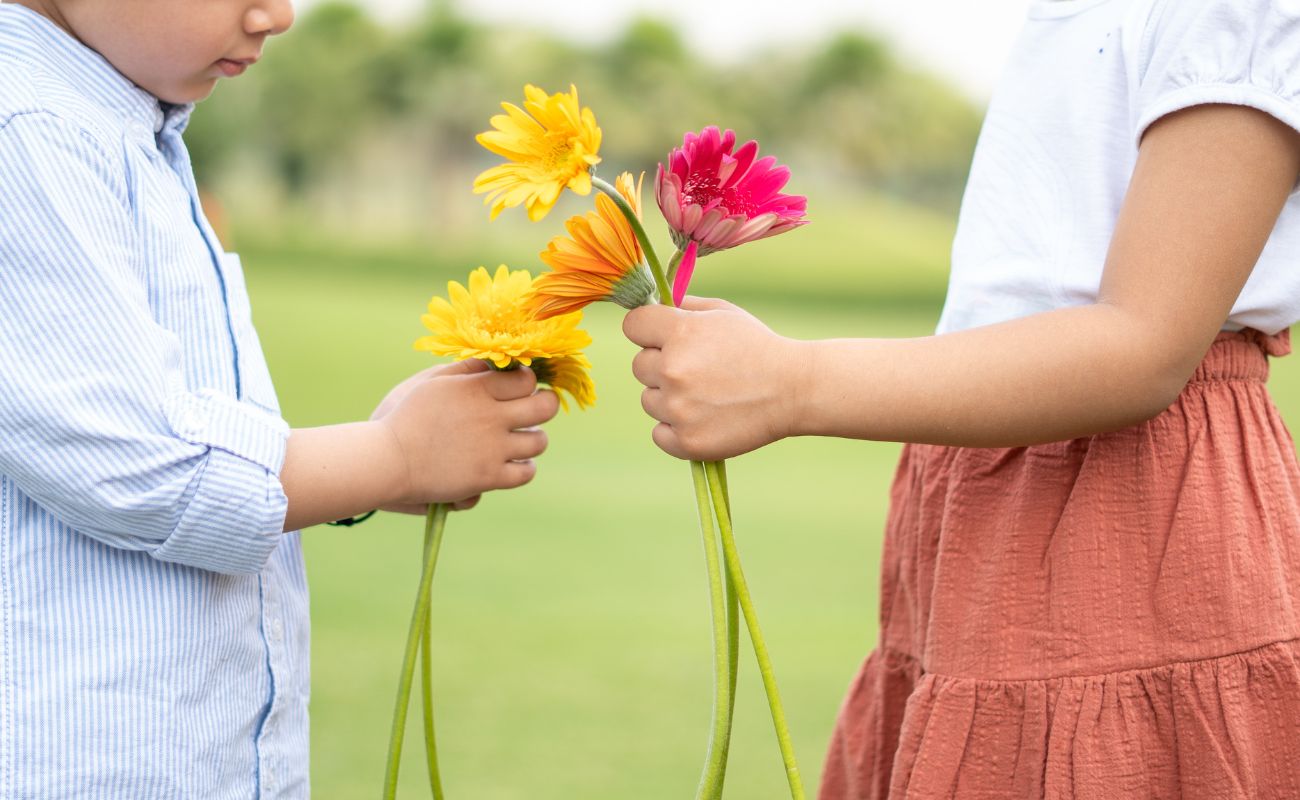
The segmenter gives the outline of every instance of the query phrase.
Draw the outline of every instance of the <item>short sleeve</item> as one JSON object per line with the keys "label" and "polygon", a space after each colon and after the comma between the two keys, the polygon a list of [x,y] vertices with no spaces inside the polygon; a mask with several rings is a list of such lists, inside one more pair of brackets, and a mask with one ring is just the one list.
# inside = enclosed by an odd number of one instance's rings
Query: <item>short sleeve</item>
{"label": "short sleeve", "polygon": [[1157,0],[1146,20],[1137,53],[1137,83],[1134,109],[1135,141],[1139,141],[1149,126],[1160,118],[1183,109],[1205,104],[1224,104],[1254,107],[1300,131],[1300,0]]}

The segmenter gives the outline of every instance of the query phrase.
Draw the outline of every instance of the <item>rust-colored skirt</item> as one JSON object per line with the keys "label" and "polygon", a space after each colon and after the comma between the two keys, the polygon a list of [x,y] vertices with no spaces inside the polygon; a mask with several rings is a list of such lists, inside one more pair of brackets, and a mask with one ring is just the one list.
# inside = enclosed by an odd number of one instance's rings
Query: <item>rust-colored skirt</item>
{"label": "rust-colored skirt", "polygon": [[914,446],[905,447],[893,488],[883,557],[880,644],[861,669],[845,701],[826,761],[820,799],[1098,800],[1275,800],[1300,798],[1300,475],[1292,441],[1266,391],[1267,356],[1289,353],[1287,332],[1271,337],[1246,331],[1220,335],[1177,403],[1151,421],[1122,431],[1028,448],[986,449]]}

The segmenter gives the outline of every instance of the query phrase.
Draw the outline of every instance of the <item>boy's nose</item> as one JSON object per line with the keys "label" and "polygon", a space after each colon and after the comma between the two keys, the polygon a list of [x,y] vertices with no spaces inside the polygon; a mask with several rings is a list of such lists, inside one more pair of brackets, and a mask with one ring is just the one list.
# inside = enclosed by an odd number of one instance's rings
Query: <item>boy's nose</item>
{"label": "boy's nose", "polygon": [[295,15],[292,0],[255,0],[246,13],[244,23],[245,32],[251,35],[274,35],[284,32],[292,25]]}

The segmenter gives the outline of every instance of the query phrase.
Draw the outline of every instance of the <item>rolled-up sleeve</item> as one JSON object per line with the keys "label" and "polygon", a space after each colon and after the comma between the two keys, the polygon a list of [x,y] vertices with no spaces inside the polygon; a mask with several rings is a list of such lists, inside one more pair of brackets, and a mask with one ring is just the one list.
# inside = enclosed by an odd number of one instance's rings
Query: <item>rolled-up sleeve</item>
{"label": "rolled-up sleeve", "polygon": [[41,112],[0,121],[0,472],[65,524],[111,546],[147,552],[158,559],[224,573],[259,572],[281,538],[287,503],[279,478],[289,431],[282,418],[218,390],[186,388],[179,337],[155,320],[141,269],[130,173],[103,142],[67,120]]}

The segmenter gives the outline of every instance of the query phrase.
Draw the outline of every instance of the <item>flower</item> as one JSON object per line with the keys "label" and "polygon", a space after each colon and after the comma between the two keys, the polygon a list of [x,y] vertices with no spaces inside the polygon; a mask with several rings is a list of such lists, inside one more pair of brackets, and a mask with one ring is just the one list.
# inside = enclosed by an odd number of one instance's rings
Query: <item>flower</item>
{"label": "flower", "polygon": [[550,386],[555,392],[562,408],[568,410],[565,393],[571,396],[581,410],[594,405],[596,398],[594,384],[589,375],[590,363],[583,355],[573,355],[547,359],[535,359],[532,366],[539,383]]}
{"label": "flower", "polygon": [[476,358],[487,360],[498,369],[511,369],[521,365],[533,367],[540,382],[570,394],[581,408],[594,403],[594,388],[585,371],[592,366],[580,352],[593,341],[588,334],[578,328],[582,318],[581,311],[538,321],[525,303],[533,289],[533,279],[527,270],[512,271],[502,264],[492,277],[483,266],[476,269],[469,275],[468,288],[455,281],[448,282],[448,299],[433,297],[421,321],[432,334],[415,341],[415,349],[462,360]]}
{"label": "flower", "polygon": [[491,218],[495,219],[503,209],[524,204],[531,221],[538,221],[548,213],[566,186],[582,196],[591,191],[590,168],[601,161],[598,153],[602,134],[590,109],[580,107],[576,87],[571,85],[571,92],[548,95],[538,87],[526,85],[524,109],[509,103],[501,103],[506,115],[496,115],[490,121],[495,130],[480,133],[476,138],[483,147],[507,159],[507,163],[486,170],[474,180],[474,193],[488,193],[484,203],[491,205]]}
{"label": "flower", "polygon": [[698,134],[690,132],[684,135],[683,145],[670,153],[667,167],[659,164],[655,186],[656,199],[671,229],[675,244],[682,251],[691,240],[698,243],[700,256],[785,232],[805,224],[806,197],[778,193],[791,176],[788,167],[776,167],[776,158],[769,156],[756,161],[758,142],[749,141],[733,154],[735,135],[731,129],[721,133],[717,127],[709,126]]}
{"label": "flower", "polygon": [[[570,236],[554,236],[539,258],[553,269],[537,278],[531,305],[539,319],[572,312],[596,301],[609,300],[629,309],[659,301],[654,282],[644,261],[642,249],[630,224],[613,200],[602,193],[595,197],[595,210],[569,219],[564,225]],[[627,200],[639,219],[641,215],[641,181],[634,183],[631,173],[624,172],[615,180],[615,189]]]}

